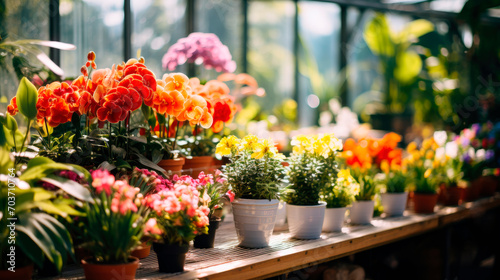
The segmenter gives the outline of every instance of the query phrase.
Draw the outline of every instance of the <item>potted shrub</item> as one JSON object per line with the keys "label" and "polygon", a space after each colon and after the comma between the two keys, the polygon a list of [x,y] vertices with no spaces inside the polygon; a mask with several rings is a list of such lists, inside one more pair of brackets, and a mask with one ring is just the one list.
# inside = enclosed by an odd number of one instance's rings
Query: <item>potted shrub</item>
{"label": "potted shrub", "polygon": [[367,224],[371,223],[374,211],[375,202],[373,200],[377,190],[373,172],[371,169],[367,170],[363,170],[358,168],[354,168],[352,173],[354,178],[359,184],[359,192],[355,197],[355,201],[354,201],[350,210],[350,222],[353,224]]}
{"label": "potted shrub", "polygon": [[344,169],[339,171],[336,183],[326,188],[323,192],[321,199],[327,203],[326,207],[325,217],[322,230],[328,232],[337,232],[341,231],[344,221],[346,211],[348,206],[351,205],[355,198],[355,196],[359,191],[359,185],[350,174],[349,169]]}
{"label": "potted shrub", "polygon": [[320,193],[324,192],[325,188],[334,184],[337,176],[337,167],[336,156],[338,151],[342,149],[342,142],[331,134],[323,134],[325,135],[309,136],[301,135],[293,138],[292,142],[293,150],[289,163],[288,170],[289,185],[284,193],[284,200],[287,204],[287,215],[289,230],[292,237],[300,239],[315,239],[320,237],[327,203],[320,200]]}
{"label": "potted shrub", "polygon": [[185,256],[189,249],[189,242],[194,239],[197,234],[207,234],[209,221],[208,216],[210,209],[205,206],[199,206],[199,193],[196,180],[188,176],[183,176],[179,177],[175,175],[173,179],[175,182],[171,188],[164,189],[146,196],[144,201],[144,205],[151,209],[151,216],[155,218],[155,223],[151,225],[155,227],[155,233],[160,233],[160,237],[155,240],[153,244],[153,248],[157,255],[160,272],[165,272],[169,273],[180,272],[184,270]]}
{"label": "potted shrub", "polygon": [[234,193],[230,190],[226,191],[225,181],[220,170],[216,170],[215,177],[210,174],[205,175],[202,171],[196,180],[200,194],[199,204],[209,209],[208,219],[209,219],[208,233],[199,235],[196,236],[193,243],[195,248],[213,248],[214,246],[215,234],[221,222],[222,208],[224,200],[231,202],[234,200]]}
{"label": "potted shrub", "polygon": [[85,209],[86,215],[85,247],[93,255],[82,260],[85,275],[86,279],[112,279],[118,271],[125,279],[133,279],[139,264],[139,259],[131,256],[132,251],[141,244],[141,239],[145,232],[146,222],[151,223],[143,212],[149,210],[142,206],[142,196],[139,189],[131,186],[124,180],[118,180],[106,170],[97,170],[92,172],[91,191],[94,197],[93,203],[86,203]]}
{"label": "potted shrub", "polygon": [[389,216],[402,216],[406,207],[407,199],[408,198],[407,185],[408,180],[407,173],[403,170],[402,170],[400,165],[395,165],[389,166],[389,162],[384,162],[381,166],[383,172],[385,176],[384,180],[382,181],[385,188],[385,192],[381,193],[381,203],[383,207],[383,211]]}
{"label": "potted shrub", "polygon": [[249,135],[240,140],[234,136],[224,137],[217,145],[216,153],[222,156],[228,156],[230,161],[223,169],[224,175],[235,196],[232,206],[235,226],[239,242],[239,246],[251,248],[267,247],[274,228],[279,200],[280,185],[284,175],[284,169],[281,163],[284,156],[279,153],[271,140],[261,139],[253,135]]}

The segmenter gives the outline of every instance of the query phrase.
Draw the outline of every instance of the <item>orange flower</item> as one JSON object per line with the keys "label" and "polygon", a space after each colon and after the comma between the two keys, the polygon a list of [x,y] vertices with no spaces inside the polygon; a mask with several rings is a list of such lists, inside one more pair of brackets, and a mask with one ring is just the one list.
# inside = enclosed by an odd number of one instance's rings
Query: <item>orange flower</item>
{"label": "orange flower", "polygon": [[182,94],[185,99],[192,91],[192,90],[190,86],[190,80],[185,74],[181,73],[172,73],[170,74],[166,74],[164,75],[162,80],[165,81],[165,91],[169,92],[173,91],[177,91]]}
{"label": "orange flower", "polygon": [[68,104],[61,98],[60,98],[58,99],[57,99],[51,104],[49,116],[47,119],[48,123],[51,127],[56,127],[60,124],[66,123],[67,122],[71,120],[72,113]]}
{"label": "orange flower", "polygon": [[18,110],[17,101],[16,102],[16,97],[13,97],[11,100],[10,105],[7,106],[7,110],[8,114],[12,115],[13,116],[17,114]]}
{"label": "orange flower", "polygon": [[[97,116],[100,121],[108,121],[112,123],[116,123],[121,120],[121,119],[123,115],[123,110],[118,105],[113,102],[112,102],[106,101],[108,102],[104,102],[102,106],[97,110]],[[125,115],[126,117],[126,112]]]}
{"label": "orange flower", "polygon": [[204,128],[210,128],[213,122],[213,118],[209,111],[208,112],[207,102],[204,98],[198,95],[190,95],[184,104],[184,109],[177,117],[178,121],[183,121],[188,120],[191,125],[200,125]]}
{"label": "orange flower", "polygon": [[153,102],[152,106],[154,110],[163,115],[165,113],[172,116],[178,116],[180,112],[184,109],[184,105],[185,99],[182,93],[176,90],[168,92],[161,86],[158,85],[156,90],[154,94]]}

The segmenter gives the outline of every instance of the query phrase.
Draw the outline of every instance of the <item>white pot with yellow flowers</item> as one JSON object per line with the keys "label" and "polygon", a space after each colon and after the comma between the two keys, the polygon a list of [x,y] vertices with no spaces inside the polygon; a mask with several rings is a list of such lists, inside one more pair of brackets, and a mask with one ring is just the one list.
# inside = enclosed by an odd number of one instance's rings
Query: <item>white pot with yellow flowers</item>
{"label": "white pot with yellow flowers", "polygon": [[359,191],[359,185],[350,174],[349,169],[343,169],[338,172],[338,177],[335,183],[327,187],[325,191],[321,195],[321,199],[327,203],[324,221],[322,230],[326,232],[341,232],[344,223],[346,210],[353,202]]}
{"label": "white pot with yellow flowers", "polygon": [[284,201],[287,202],[287,217],[289,229],[292,237],[299,239],[316,239],[320,237],[324,220],[325,211],[327,203],[320,200],[320,194],[325,191],[326,187],[335,184],[338,171],[336,157],[338,151],[342,149],[342,142],[331,134],[326,134],[322,135],[308,136],[301,135],[296,137],[292,140],[293,152],[290,159],[288,169],[289,185],[284,193]]}
{"label": "white pot with yellow flowers", "polygon": [[255,248],[267,247],[274,229],[279,201],[280,186],[284,178],[283,155],[279,153],[271,140],[259,138],[253,135],[248,135],[242,139],[232,136],[223,138],[216,147],[216,154],[229,157],[230,162],[223,167],[223,173],[230,187],[235,194],[235,198],[232,204],[235,225],[240,247]]}
{"label": "white pot with yellow flowers", "polygon": [[386,191],[381,193],[381,203],[383,207],[383,212],[388,216],[402,216],[406,207],[408,195],[407,188],[408,180],[408,176],[405,171],[400,164],[394,163],[389,165],[388,161],[384,160],[381,164],[381,168],[385,176],[383,181],[382,181]]}

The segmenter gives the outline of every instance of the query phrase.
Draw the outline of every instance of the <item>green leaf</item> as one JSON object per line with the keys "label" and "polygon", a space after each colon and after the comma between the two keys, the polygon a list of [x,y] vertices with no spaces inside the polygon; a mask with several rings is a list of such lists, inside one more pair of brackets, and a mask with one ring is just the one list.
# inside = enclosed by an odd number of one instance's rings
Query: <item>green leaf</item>
{"label": "green leaf", "polygon": [[64,170],[68,170],[72,171],[76,173],[80,176],[84,176],[84,174],[74,165],[65,164],[52,162],[53,163],[45,163],[41,165],[37,165],[27,169],[19,178],[24,181],[31,183],[47,176],[55,171]]}
{"label": "green leaf", "polygon": [[10,116],[12,115],[6,114],[8,115],[0,115],[0,121],[7,129],[12,130],[17,130],[18,128],[18,126],[17,122],[14,117]]}
{"label": "green leaf", "polygon": [[48,158],[44,157],[35,157],[28,162],[27,169],[29,169],[39,165],[41,165],[49,163],[55,163],[54,161]]}
{"label": "green leaf", "polygon": [[373,19],[367,26],[364,31],[363,36],[369,48],[376,54],[381,55],[390,56],[394,55],[394,44],[391,38],[391,32],[385,15],[378,13]]}
{"label": "green leaf", "polygon": [[394,71],[394,75],[399,82],[403,84],[407,84],[413,81],[417,76],[420,72],[422,68],[422,62],[420,57],[417,53],[410,51],[401,53],[396,57],[397,65]]}
{"label": "green leaf", "polygon": [[0,174],[9,174],[8,169],[13,167],[14,165],[10,157],[10,153],[7,150],[0,146]]}
{"label": "green leaf", "polygon": [[428,33],[434,31],[434,24],[429,21],[423,19],[419,19],[411,22],[406,25],[403,30],[393,36],[393,39],[396,44],[403,43],[411,41]]}
{"label": "green leaf", "polygon": [[46,182],[58,187],[63,190],[67,193],[76,198],[80,200],[92,203],[93,201],[92,197],[88,189],[87,189],[80,184],[71,180],[54,175],[50,175],[45,178],[41,179],[41,181]]}
{"label": "green leaf", "polygon": [[37,111],[36,104],[38,99],[37,90],[35,86],[25,77],[23,77],[20,82],[17,92],[16,96],[16,100],[19,111],[26,117],[31,120],[35,119],[37,115]]}
{"label": "green leaf", "polygon": [[14,147],[18,150],[22,148],[25,135],[18,130],[13,131],[2,125],[3,127],[3,133],[5,137],[6,142],[10,147]]}

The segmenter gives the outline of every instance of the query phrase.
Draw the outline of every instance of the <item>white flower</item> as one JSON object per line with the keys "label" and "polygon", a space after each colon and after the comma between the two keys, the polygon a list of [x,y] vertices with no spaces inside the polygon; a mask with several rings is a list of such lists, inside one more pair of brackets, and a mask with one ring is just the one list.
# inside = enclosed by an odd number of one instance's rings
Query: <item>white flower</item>
{"label": "white flower", "polygon": [[480,162],[485,161],[486,157],[486,151],[483,149],[479,149],[476,153],[476,158],[478,162]]}
{"label": "white flower", "polygon": [[446,143],[445,149],[446,151],[446,155],[451,158],[456,158],[458,155],[458,144],[454,141]]}
{"label": "white flower", "polygon": [[439,146],[443,146],[446,142],[447,138],[447,134],[446,131],[437,131],[435,132],[434,133],[434,139]]}

